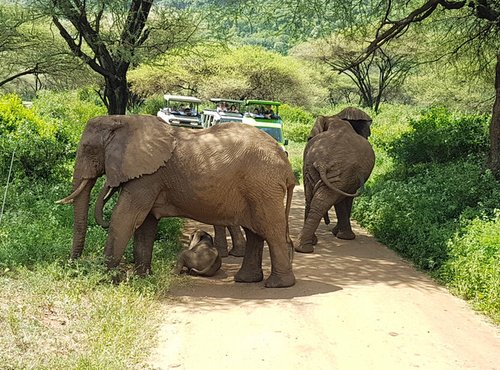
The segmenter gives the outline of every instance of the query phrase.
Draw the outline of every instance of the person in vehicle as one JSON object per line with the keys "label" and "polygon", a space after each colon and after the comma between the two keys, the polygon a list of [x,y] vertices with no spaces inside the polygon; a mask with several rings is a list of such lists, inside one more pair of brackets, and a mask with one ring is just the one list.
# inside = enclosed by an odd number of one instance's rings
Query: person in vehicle
{"label": "person in vehicle", "polygon": [[233,113],[238,113],[238,111],[237,107],[233,104],[232,106],[231,104],[229,111]]}
{"label": "person in vehicle", "polygon": [[274,117],[274,111],[273,111],[271,106],[270,106],[264,111],[264,114],[265,118],[266,118],[270,119]]}

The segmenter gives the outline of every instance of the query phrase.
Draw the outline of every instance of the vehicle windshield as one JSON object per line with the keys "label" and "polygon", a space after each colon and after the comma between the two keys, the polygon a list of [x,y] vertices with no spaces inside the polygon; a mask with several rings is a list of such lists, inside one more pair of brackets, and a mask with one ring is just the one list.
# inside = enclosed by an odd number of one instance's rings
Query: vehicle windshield
{"label": "vehicle windshield", "polygon": [[251,116],[256,118],[273,119],[277,119],[279,118],[278,111],[278,106],[272,105],[247,105],[246,108],[246,113]]}
{"label": "vehicle windshield", "polygon": [[268,127],[260,127],[258,126],[259,129],[265,132],[271,136],[278,142],[283,142],[282,131],[280,128]]}
{"label": "vehicle windshield", "polygon": [[217,101],[219,102],[214,102],[215,107],[214,108],[219,112],[240,114],[241,110],[241,103],[228,101]]}
{"label": "vehicle windshield", "polygon": [[190,102],[184,102],[170,101],[172,102],[168,102],[167,106],[170,113],[175,115],[194,116],[199,116],[199,112],[198,107],[199,104]]}

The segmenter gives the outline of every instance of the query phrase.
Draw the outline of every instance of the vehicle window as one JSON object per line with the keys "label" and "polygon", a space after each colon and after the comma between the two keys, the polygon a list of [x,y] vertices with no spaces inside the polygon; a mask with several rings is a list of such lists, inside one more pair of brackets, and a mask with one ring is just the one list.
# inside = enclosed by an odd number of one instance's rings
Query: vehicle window
{"label": "vehicle window", "polygon": [[282,142],[282,131],[280,128],[266,127],[258,127],[258,128],[272,136],[276,141],[281,142]]}

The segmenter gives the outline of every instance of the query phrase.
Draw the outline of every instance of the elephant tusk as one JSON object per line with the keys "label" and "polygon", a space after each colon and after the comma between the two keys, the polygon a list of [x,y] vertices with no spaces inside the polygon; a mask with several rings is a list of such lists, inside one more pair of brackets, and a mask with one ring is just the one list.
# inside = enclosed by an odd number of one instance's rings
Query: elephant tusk
{"label": "elephant tusk", "polygon": [[84,179],[75,191],[74,191],[68,196],[55,202],[55,203],[60,204],[69,204],[73,202],[74,198],[76,198],[81,192],[87,184],[89,180],[88,179]]}

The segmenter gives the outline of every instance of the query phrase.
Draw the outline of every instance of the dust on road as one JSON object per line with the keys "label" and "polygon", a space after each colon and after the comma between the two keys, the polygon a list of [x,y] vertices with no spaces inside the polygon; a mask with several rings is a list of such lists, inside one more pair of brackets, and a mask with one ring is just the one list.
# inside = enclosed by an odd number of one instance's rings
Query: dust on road
{"label": "dust on road", "polygon": [[[279,289],[264,289],[264,283],[248,284],[234,283],[233,278],[241,263],[241,258],[229,257],[224,259],[222,269],[212,278],[187,277],[185,283],[171,290],[172,299],[166,300],[158,344],[148,363],[154,368],[163,369],[308,369],[500,369],[500,330],[470,309],[465,302],[451,295],[423,274],[417,271],[359,227],[354,227],[357,238],[351,241],[343,241],[332,236],[329,226],[321,224],[317,233],[319,241],[314,254],[295,254],[294,271],[297,281],[295,287]],[[291,235],[294,241],[300,230],[303,218],[303,190],[296,187],[291,213]],[[266,278],[270,272],[269,254],[265,246],[263,267]],[[186,234],[197,227],[213,232],[210,226],[189,222]]]}

